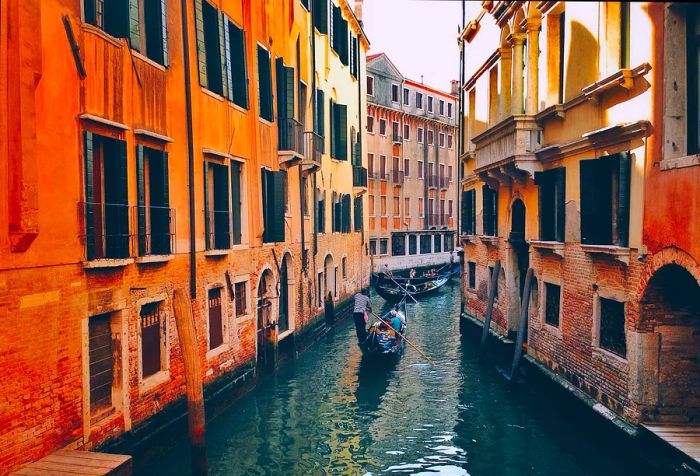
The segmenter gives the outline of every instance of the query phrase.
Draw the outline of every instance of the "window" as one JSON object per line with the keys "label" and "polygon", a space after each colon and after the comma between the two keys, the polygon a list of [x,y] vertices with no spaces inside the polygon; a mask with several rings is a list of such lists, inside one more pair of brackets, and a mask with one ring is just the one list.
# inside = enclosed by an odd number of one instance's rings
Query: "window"
{"label": "window", "polygon": [[433,105],[434,99],[432,96],[428,96],[427,100],[428,108],[428,112],[433,112]]}
{"label": "window", "polygon": [[405,177],[409,177],[410,175],[410,159],[406,158],[404,158],[404,175]]}
{"label": "window", "polygon": [[368,197],[368,205],[369,209],[368,213],[371,217],[375,216],[375,197],[373,194],[369,194]]}
{"label": "window", "polygon": [[392,84],[392,102],[398,103],[399,101],[399,86],[396,84]]}
{"label": "window", "polygon": [[380,135],[385,136],[386,134],[386,120],[384,119],[380,119],[379,123],[380,125],[379,131]]}
{"label": "window", "polygon": [[388,239],[386,238],[382,238],[384,239],[380,239],[380,255],[387,255],[388,253]]}
{"label": "window", "polygon": [[599,301],[600,309],[600,326],[599,347],[626,359],[625,313],[625,303],[601,297]]}
{"label": "window", "polygon": [[453,135],[449,134],[447,136],[447,147],[450,149],[454,148],[453,147]]}
{"label": "window", "polygon": [[363,230],[363,220],[364,216],[363,209],[363,196],[358,196],[354,198],[354,231],[358,232]]}
{"label": "window", "polygon": [[263,234],[263,243],[280,242],[285,242],[285,192],[287,179],[287,175],[286,171],[273,171],[262,169],[261,171],[263,222],[264,229]]}
{"label": "window", "polygon": [[424,199],[422,198],[418,198],[418,209],[419,217],[423,218],[424,216]]}
{"label": "window", "polygon": [[421,160],[418,160],[417,163],[417,174],[419,179],[423,179],[424,177],[424,170],[423,164],[425,163]]}
{"label": "window", "polygon": [[342,262],[342,267],[341,265],[342,271],[342,277],[343,279],[347,279],[347,257],[342,257],[341,264]]}
{"label": "window", "polygon": [[381,195],[383,196],[380,196],[380,210],[382,218],[387,216],[387,203],[386,196]]}
{"label": "window", "polygon": [[118,259],[130,256],[130,248],[128,191],[126,142],[84,131],[84,144],[85,198],[84,207],[86,256],[88,260],[99,259]]}
{"label": "window", "polygon": [[447,167],[448,173],[448,179],[451,183],[453,180],[453,167],[454,166],[450,165]]}
{"label": "window", "polygon": [[628,246],[629,225],[630,187],[630,159],[629,152],[592,160],[584,160],[580,161],[581,219],[581,240],[582,244]]}
{"label": "window", "polygon": [[441,99],[439,101],[439,106],[438,110],[440,115],[443,116],[445,115],[445,101]]}
{"label": "window", "polygon": [[442,235],[438,234],[437,234],[433,236],[434,240],[434,253],[438,253],[442,252]]}
{"label": "window", "polygon": [[394,195],[393,200],[393,215],[396,216],[400,216],[400,211],[401,213],[400,206],[400,197]]}
{"label": "window", "polygon": [[369,251],[370,255],[375,256],[377,255],[377,241],[375,240],[370,240],[370,242]]}
{"label": "window", "polygon": [[409,89],[405,88],[403,90],[403,104],[407,106],[409,105]]}
{"label": "window", "polygon": [[392,138],[393,142],[401,142],[401,139],[399,131],[399,123],[394,121],[393,123],[392,121]]}
{"label": "window", "polygon": [[136,149],[137,175],[136,179],[137,187],[137,218],[139,255],[171,255],[173,245],[175,213],[169,206],[168,156],[167,152],[137,145]]}
{"label": "window", "polygon": [[409,255],[416,255],[417,253],[417,236],[415,235],[409,235],[408,238],[408,251]]}
{"label": "window", "polygon": [[309,196],[309,178],[304,176],[302,178],[302,185],[303,207],[303,212],[305,217],[310,217],[310,204],[311,200]]}
{"label": "window", "polygon": [[498,236],[498,190],[493,190],[487,186],[483,186],[482,191],[483,197],[483,233],[487,236]]}
{"label": "window", "polygon": [[431,235],[420,235],[420,254],[427,254],[431,253],[432,249],[431,247],[432,243]]}
{"label": "window", "polygon": [[142,380],[157,373],[166,368],[166,321],[163,314],[161,301],[145,304],[141,307],[140,314],[141,344],[141,360]]}
{"label": "window", "polygon": [[469,260],[468,265],[468,285],[469,289],[475,289],[476,283],[476,263]]}
{"label": "window", "polygon": [[559,327],[560,317],[560,304],[561,286],[554,284],[545,282],[545,321],[546,323],[555,327]]}
{"label": "window", "polygon": [[215,349],[223,344],[224,326],[222,316],[222,287],[210,289],[208,292],[208,316],[209,338],[209,350]]}
{"label": "window", "polygon": [[347,141],[348,137],[347,124],[347,106],[343,104],[337,104],[331,99],[330,103],[331,125],[330,137],[331,143],[331,157],[340,160],[347,160],[347,152],[348,146]]}
{"label": "window", "polygon": [[246,109],[249,107],[248,96],[248,80],[246,66],[246,61],[245,32],[235,24],[229,20],[227,29],[228,45],[226,53],[227,77],[229,93],[229,98],[237,105]]}
{"label": "window", "polygon": [[380,179],[386,180],[388,177],[388,175],[386,167],[386,158],[384,155],[380,155]]}
{"label": "window", "polygon": [[348,194],[337,194],[333,192],[332,226],[332,232],[349,233],[351,230],[351,225],[350,221],[351,213],[350,207],[351,203],[351,196]]}
{"label": "window", "polygon": [[236,317],[241,317],[247,314],[247,302],[248,304],[246,281],[235,283],[234,289],[235,303],[235,307]]}
{"label": "window", "polygon": [[392,234],[392,256],[403,256],[406,254],[405,241],[405,234]]}
{"label": "window", "polygon": [[374,176],[375,169],[374,164],[374,154],[372,153],[368,153],[368,172],[370,177]]}
{"label": "window", "polygon": [[[223,78],[225,62],[225,51],[222,50],[223,41],[220,37],[219,20],[219,13],[216,8],[206,1],[201,1],[202,32],[197,29],[197,36],[198,54],[200,73],[200,84],[204,87],[217,94],[221,95],[225,95]],[[200,2],[195,2],[196,5],[195,14]],[[197,24],[199,26],[199,17],[196,18]]]}
{"label": "window", "polygon": [[448,103],[447,105],[448,111],[448,117],[451,118],[453,117],[453,105],[452,103]]}
{"label": "window", "polygon": [[374,132],[374,117],[372,116],[367,116],[367,132],[373,134]]}
{"label": "window", "polygon": [[208,250],[217,249],[228,249],[231,245],[229,185],[228,172],[228,168],[224,165],[208,161],[204,161],[205,219],[206,246]]}
{"label": "window", "polygon": [[259,45],[257,48],[258,72],[258,78],[259,100],[260,109],[259,116],[264,119],[271,122],[273,121],[272,83],[271,74],[271,62],[269,53],[266,49]]}
{"label": "window", "polygon": [[89,370],[90,412],[92,417],[112,408],[112,389],[114,377],[114,343],[112,336],[110,313],[90,317],[88,322]]}
{"label": "window", "polygon": [[462,233],[469,235],[476,235],[476,190],[472,189],[471,190],[462,191],[461,228]]}
{"label": "window", "polygon": [[565,229],[565,168],[561,167],[542,172],[535,172],[535,183],[538,187],[539,203],[539,232],[540,240],[545,241],[554,241],[563,242]]}
{"label": "window", "polygon": [[356,79],[358,78],[359,70],[359,42],[358,38],[352,35],[350,45],[350,56],[351,66],[350,64],[351,75]]}
{"label": "window", "polygon": [[416,108],[419,109],[423,109],[423,94],[419,92],[416,92]]}
{"label": "window", "polygon": [[349,28],[347,20],[343,18],[340,6],[336,6],[331,3],[332,10],[331,39],[331,46],[338,55],[342,65],[349,66]]}
{"label": "window", "polygon": [[328,34],[328,19],[329,15],[328,6],[328,0],[317,0],[312,3],[313,11],[313,15],[314,27],[322,34]]}
{"label": "window", "polygon": [[404,124],[403,131],[403,139],[406,140],[410,140],[410,125],[408,124]]}
{"label": "window", "polygon": [[432,130],[428,130],[427,133],[427,137],[428,145],[433,145],[434,143],[434,131]]}
{"label": "window", "polygon": [[686,79],[687,85],[687,154],[697,154],[700,150],[700,47],[700,9],[695,5],[686,7],[685,15],[686,21],[686,53],[687,75]]}
{"label": "window", "polygon": [[317,197],[318,195],[317,204],[317,210],[316,215],[317,221],[316,225],[319,233],[325,233],[326,216],[325,209],[326,198],[326,194],[325,189],[322,193],[321,190],[317,189]]}
{"label": "window", "polygon": [[323,288],[324,278],[324,274],[323,272],[319,272],[317,278],[317,305],[318,307],[322,307],[324,303],[324,295]]}
{"label": "window", "polygon": [[418,127],[417,130],[418,143],[424,144],[424,129],[420,127]]}
{"label": "window", "polygon": [[438,134],[439,142],[439,147],[445,147],[445,135],[444,133],[440,133]]}
{"label": "window", "polygon": [[370,96],[374,96],[374,77],[370,76],[367,76],[367,94]]}
{"label": "window", "polygon": [[410,217],[410,198],[406,197],[405,199],[404,197],[404,215],[408,217],[409,215]]}
{"label": "window", "polygon": [[448,201],[448,215],[451,219],[453,216],[453,200],[451,199],[449,200]]}

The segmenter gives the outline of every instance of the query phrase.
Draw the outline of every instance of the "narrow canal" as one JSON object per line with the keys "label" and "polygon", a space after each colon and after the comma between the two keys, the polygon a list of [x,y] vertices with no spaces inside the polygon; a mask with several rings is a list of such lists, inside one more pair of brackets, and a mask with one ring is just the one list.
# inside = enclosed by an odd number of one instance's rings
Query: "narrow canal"
{"label": "narrow canal", "polygon": [[[297,359],[287,363],[275,374],[262,378],[254,391],[246,395],[218,417],[208,422],[207,439],[211,475],[306,475],[327,474],[372,475],[392,473],[431,475],[637,475],[645,473],[621,447],[601,436],[564,404],[540,389],[523,386],[514,391],[492,364],[477,364],[475,344],[459,338],[459,286],[455,284],[432,297],[409,307],[409,337],[436,360],[438,367],[427,365],[418,353],[408,346],[399,363],[386,369],[365,364],[355,341],[353,320],[345,319]],[[176,475],[189,473],[189,451],[183,434],[154,464],[140,469],[143,475]],[[374,309],[383,308],[383,299],[374,297]]]}

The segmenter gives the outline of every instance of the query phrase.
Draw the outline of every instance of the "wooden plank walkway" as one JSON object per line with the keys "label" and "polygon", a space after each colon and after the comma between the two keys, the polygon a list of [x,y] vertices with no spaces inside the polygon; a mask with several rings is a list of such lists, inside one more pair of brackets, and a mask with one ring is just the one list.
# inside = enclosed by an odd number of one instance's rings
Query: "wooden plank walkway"
{"label": "wooden plank walkway", "polygon": [[670,445],[688,456],[700,464],[700,425],[664,424],[643,424],[645,428]]}
{"label": "wooden plank walkway", "polygon": [[61,449],[36,462],[30,464],[11,474],[21,476],[77,475],[108,476],[129,476],[132,472],[132,457],[127,455],[120,455],[74,450]]}

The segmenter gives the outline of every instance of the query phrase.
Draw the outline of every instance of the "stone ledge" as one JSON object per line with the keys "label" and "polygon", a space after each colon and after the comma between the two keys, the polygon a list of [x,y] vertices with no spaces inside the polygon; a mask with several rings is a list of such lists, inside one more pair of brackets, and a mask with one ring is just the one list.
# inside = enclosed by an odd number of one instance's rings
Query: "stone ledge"
{"label": "stone ledge", "polygon": [[581,244],[581,248],[585,253],[594,254],[606,255],[626,265],[629,265],[631,252],[630,248],[611,245],[587,245]]}
{"label": "stone ledge", "polygon": [[82,264],[84,269],[103,269],[110,268],[123,267],[128,265],[134,263],[134,258],[123,258],[121,259],[96,259],[88,261],[83,261]]}
{"label": "stone ledge", "polygon": [[480,239],[482,243],[486,244],[488,246],[498,246],[499,241],[499,237],[495,236],[479,235],[479,239]]}
{"label": "stone ledge", "polygon": [[697,155],[693,155],[671,159],[665,159],[659,162],[660,166],[660,170],[663,171],[681,168],[697,166],[700,165],[700,154],[695,154]]}
{"label": "stone ledge", "polygon": [[550,253],[559,256],[563,258],[564,254],[565,245],[563,242],[551,241],[530,241],[531,246],[535,249],[542,253]]}
{"label": "stone ledge", "polygon": [[171,254],[167,255],[148,255],[139,257],[135,259],[136,264],[164,263],[169,261],[173,259],[174,255]]}
{"label": "stone ledge", "polygon": [[215,258],[227,256],[231,250],[227,249],[212,249],[214,250],[209,250],[205,251],[204,255],[207,257]]}

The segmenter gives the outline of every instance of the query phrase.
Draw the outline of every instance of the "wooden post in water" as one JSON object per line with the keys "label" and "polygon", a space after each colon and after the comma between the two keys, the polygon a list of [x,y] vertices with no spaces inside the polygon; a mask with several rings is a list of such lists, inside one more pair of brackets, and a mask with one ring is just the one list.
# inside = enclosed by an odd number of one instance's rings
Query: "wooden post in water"
{"label": "wooden post in water", "polygon": [[192,465],[191,469],[194,476],[208,475],[208,465],[205,440],[205,417],[202,376],[199,358],[195,327],[190,302],[184,289],[175,289],[174,294],[174,312],[179,341],[184,363],[184,369],[186,384],[186,391],[188,410],[188,424],[191,449]]}
{"label": "wooden post in water", "polygon": [[527,324],[529,313],[529,305],[531,289],[531,283],[533,276],[533,268],[528,268],[525,279],[521,303],[519,327],[513,359],[510,377],[511,383],[515,379],[519,366],[520,360],[522,353],[522,348],[525,334],[527,330]]}
{"label": "wooden post in water", "polygon": [[479,359],[482,358],[485,350],[487,338],[489,333],[496,291],[498,283],[498,278],[501,268],[501,264],[500,260],[496,260],[492,276],[490,280],[486,313],[483,325],[479,351]]}

